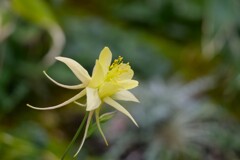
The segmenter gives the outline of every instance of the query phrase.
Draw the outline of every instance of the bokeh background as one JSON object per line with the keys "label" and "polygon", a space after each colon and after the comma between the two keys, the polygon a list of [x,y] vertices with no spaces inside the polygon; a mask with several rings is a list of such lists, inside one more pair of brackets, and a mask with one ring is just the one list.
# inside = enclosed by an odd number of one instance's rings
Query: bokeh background
{"label": "bokeh background", "polygon": [[[84,117],[84,109],[72,104],[57,110],[49,111],[36,111],[27,107],[26,103],[44,107],[60,103],[77,93],[77,91],[69,91],[54,85],[41,73],[45,69],[54,79],[66,84],[75,84],[80,83],[65,65],[55,61],[54,57],[60,55],[75,59],[91,73],[95,60],[103,47],[108,46],[112,51],[114,57],[123,56],[125,61],[130,63],[135,72],[135,79],[140,81],[139,87],[131,91],[140,99],[141,104],[127,103],[122,103],[131,113],[141,127],[136,128],[130,120],[120,113],[115,114],[111,120],[102,125],[110,144],[107,148],[98,132],[94,132],[87,140],[77,159],[97,160],[240,160],[240,19],[240,0],[91,0],[0,0],[0,160],[59,160]],[[71,158],[80,143],[80,137],[66,159]],[[102,112],[111,111],[110,107],[106,106]]]}

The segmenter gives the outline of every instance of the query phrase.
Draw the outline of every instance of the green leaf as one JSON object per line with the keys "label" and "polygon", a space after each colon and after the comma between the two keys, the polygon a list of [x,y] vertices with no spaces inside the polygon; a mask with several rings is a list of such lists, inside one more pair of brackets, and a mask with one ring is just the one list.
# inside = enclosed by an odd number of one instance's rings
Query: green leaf
{"label": "green leaf", "polygon": [[104,123],[111,119],[114,115],[116,112],[117,111],[115,111],[111,112],[105,113],[100,116],[100,123]]}

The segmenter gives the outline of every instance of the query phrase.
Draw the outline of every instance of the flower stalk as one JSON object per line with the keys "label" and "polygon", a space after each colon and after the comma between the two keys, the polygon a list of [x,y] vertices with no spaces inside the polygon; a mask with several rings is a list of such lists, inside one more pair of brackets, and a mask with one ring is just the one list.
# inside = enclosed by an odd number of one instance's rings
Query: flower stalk
{"label": "flower stalk", "polygon": [[69,150],[72,146],[78,137],[81,132],[82,129],[86,121],[88,116],[88,112],[87,112],[84,117],[78,129],[70,143],[64,153],[61,159],[61,160],[65,160],[64,159],[67,154]]}

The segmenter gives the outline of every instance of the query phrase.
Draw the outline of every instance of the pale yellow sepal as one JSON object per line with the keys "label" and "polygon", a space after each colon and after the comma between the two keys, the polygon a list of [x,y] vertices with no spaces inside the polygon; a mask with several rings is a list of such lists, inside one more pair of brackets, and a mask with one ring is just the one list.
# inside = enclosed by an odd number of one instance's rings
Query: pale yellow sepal
{"label": "pale yellow sepal", "polygon": [[94,88],[90,88],[88,87],[86,88],[87,94],[87,106],[86,111],[91,111],[99,107],[100,107],[101,101],[101,100],[98,94],[98,89]]}
{"label": "pale yellow sepal", "polygon": [[83,104],[76,101],[73,102],[79,106],[84,107],[88,106],[86,105],[88,104]]}
{"label": "pale yellow sepal", "polygon": [[57,85],[64,88],[71,89],[80,89],[85,87],[85,85],[84,84],[74,85],[65,85],[58,82],[53,79],[44,71],[43,72],[47,78]]}
{"label": "pale yellow sepal", "polygon": [[86,90],[85,89],[83,90],[79,93],[73,97],[66,101],[58,105],[48,107],[44,108],[35,107],[29,104],[27,104],[28,107],[39,110],[50,110],[59,108],[64,106],[72,102],[73,102],[82,97],[85,95],[86,95]]}
{"label": "pale yellow sepal", "polygon": [[128,101],[139,102],[139,101],[131,92],[126,90],[121,90],[123,91],[120,91],[116,93],[111,97],[116,100]]}
{"label": "pale yellow sepal", "polygon": [[86,70],[78,63],[74,60],[69,58],[63,57],[56,57],[56,59],[66,64],[76,76],[82,83],[87,84],[91,79],[91,78],[88,73],[87,70]]}
{"label": "pale yellow sepal", "polygon": [[108,104],[124,114],[130,118],[137,127],[138,127],[138,125],[134,119],[128,111],[122,106],[111,98],[110,97],[106,97],[105,99],[104,97],[104,102]]}

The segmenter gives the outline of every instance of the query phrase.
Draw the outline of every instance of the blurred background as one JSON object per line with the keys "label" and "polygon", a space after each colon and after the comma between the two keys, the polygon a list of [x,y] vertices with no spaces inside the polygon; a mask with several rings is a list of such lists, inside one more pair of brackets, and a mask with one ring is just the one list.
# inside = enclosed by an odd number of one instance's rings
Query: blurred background
{"label": "blurred background", "polygon": [[[130,63],[135,73],[135,79],[140,81],[139,87],[131,91],[140,99],[141,104],[127,103],[122,103],[130,112],[139,124],[139,129],[126,117],[120,113],[115,114],[111,120],[102,125],[110,145],[106,147],[98,132],[94,132],[92,136],[87,139],[78,159],[97,160],[240,160],[240,108],[239,104],[240,92],[240,0],[87,0],[0,0],[0,160],[59,160],[81,122],[85,113],[83,109],[73,103],[58,110],[46,111],[39,111],[28,108],[26,103],[41,107],[57,104],[66,100],[78,92],[60,88],[49,81],[42,73],[43,69],[56,80],[65,84],[78,84],[79,82],[65,65],[55,61],[54,57],[60,55],[75,59],[91,73],[95,60],[103,47],[108,46],[112,51],[114,57],[123,56],[125,61]],[[66,159],[71,159],[81,141],[81,135]],[[110,107],[106,106],[102,112],[112,111]]]}

